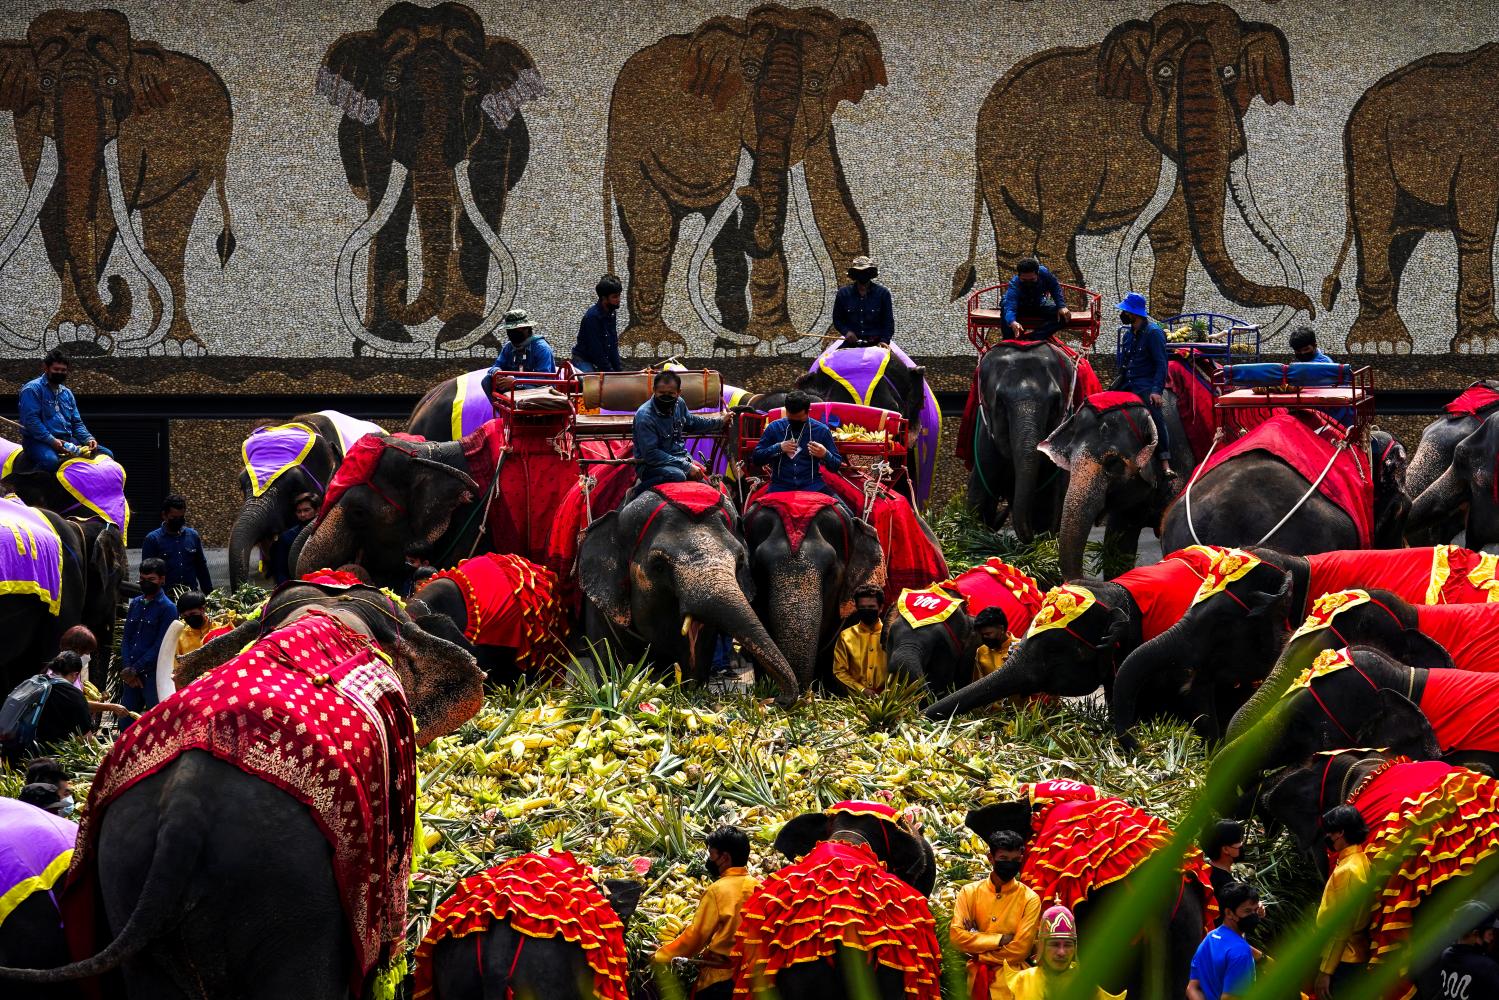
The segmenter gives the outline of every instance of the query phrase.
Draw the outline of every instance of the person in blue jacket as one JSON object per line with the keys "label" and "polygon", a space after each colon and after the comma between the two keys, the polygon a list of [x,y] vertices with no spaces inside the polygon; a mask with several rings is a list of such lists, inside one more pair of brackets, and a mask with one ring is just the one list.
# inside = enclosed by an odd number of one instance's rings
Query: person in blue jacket
{"label": "person in blue jacket", "polygon": [[1310,327],[1303,325],[1292,331],[1288,339],[1288,343],[1292,351],[1296,363],[1335,363],[1333,359],[1321,351],[1317,343],[1315,333]]}
{"label": "person in blue jacket", "polygon": [[[1025,257],[1018,262],[1015,275],[1010,279],[1002,300],[1002,323],[1006,335],[1018,339],[1042,340],[1050,337],[1071,319],[1071,312],[1065,304],[1063,289],[1054,274],[1034,257]],[[1022,318],[1043,321],[1028,334],[1021,322]]]}
{"label": "person in blue jacket", "polygon": [[497,391],[507,391],[515,384],[512,376],[494,376],[497,371],[555,374],[556,368],[554,353],[548,342],[535,331],[535,325],[525,309],[516,308],[507,311],[504,317],[504,329],[507,339],[490,371],[493,389]]}
{"label": "person in blue jacket", "polygon": [[39,471],[55,473],[65,459],[97,453],[113,456],[109,449],[101,448],[82,420],[74,395],[65,385],[71,366],[69,357],[59,349],[52,349],[43,359],[42,374],[28,382],[20,390],[18,402],[19,421],[22,427],[22,444],[26,454]]}
{"label": "person in blue jacket", "polygon": [[623,287],[619,278],[611,273],[600,278],[596,286],[597,301],[585,313],[580,323],[577,339],[571,353],[571,362],[574,370],[581,373],[606,372],[618,372],[624,369],[618,346],[617,318]]}
{"label": "person in blue jacket", "polygon": [[195,590],[205,594],[210,593],[213,589],[202,540],[194,528],[186,524],[187,502],[183,495],[172,493],[163,500],[162,525],[148,534],[142,543],[141,560],[161,559],[167,568],[164,586],[174,594],[184,590]]}
{"label": "person in blue jacket", "polygon": [[771,493],[798,490],[831,493],[822,475],[823,466],[835,472],[843,463],[830,428],[823,422],[810,418],[810,397],[803,392],[793,391],[786,396],[784,407],[785,415],[767,426],[752,456],[753,462],[771,469],[771,479],[766,491]]}
{"label": "person in blue jacket", "polygon": [[851,283],[840,287],[836,295],[833,312],[833,325],[835,330],[844,337],[843,347],[865,347],[891,343],[894,336],[893,300],[887,288],[875,281],[879,269],[872,259],[866,256],[854,258],[848,272]]}
{"label": "person in blue jacket", "polygon": [[1169,478],[1176,475],[1170,464],[1170,439],[1163,412],[1165,383],[1167,372],[1167,355],[1165,330],[1148,316],[1146,300],[1140,293],[1130,292],[1119,305],[1121,332],[1120,370],[1116,384],[1118,388],[1135,394],[1146,404],[1159,435],[1155,454],[1160,458],[1163,474]]}
{"label": "person in blue jacket", "polygon": [[634,456],[637,462],[638,482],[632,496],[645,489],[665,483],[706,480],[706,470],[686,453],[685,442],[689,436],[709,433],[722,427],[729,416],[712,417],[693,414],[681,397],[681,379],[674,371],[660,371],[653,378],[653,396],[637,409],[633,421]]}
{"label": "person in blue jacket", "polygon": [[158,700],[156,685],[156,664],[161,643],[178,616],[174,601],[164,592],[167,570],[165,562],[158,558],[142,559],[139,571],[141,594],[133,598],[128,607],[120,651],[122,663],[120,704],[132,712],[141,712],[155,705]]}

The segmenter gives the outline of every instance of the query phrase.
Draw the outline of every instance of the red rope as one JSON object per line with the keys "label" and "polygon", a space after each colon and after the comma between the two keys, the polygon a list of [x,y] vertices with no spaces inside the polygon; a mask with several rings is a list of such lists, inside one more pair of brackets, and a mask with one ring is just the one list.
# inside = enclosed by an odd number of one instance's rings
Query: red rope
{"label": "red rope", "polygon": [[507,996],[506,1000],[514,1000],[515,994],[513,982],[514,974],[527,936],[517,933],[517,945],[507,977]]}

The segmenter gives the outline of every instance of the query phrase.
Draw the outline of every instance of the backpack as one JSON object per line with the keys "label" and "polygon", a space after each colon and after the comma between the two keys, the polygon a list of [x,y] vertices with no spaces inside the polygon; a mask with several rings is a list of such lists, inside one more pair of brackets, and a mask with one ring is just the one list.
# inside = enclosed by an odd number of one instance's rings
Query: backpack
{"label": "backpack", "polygon": [[44,673],[25,679],[11,691],[0,708],[0,747],[12,752],[29,750],[34,743],[38,722],[54,685],[67,682]]}

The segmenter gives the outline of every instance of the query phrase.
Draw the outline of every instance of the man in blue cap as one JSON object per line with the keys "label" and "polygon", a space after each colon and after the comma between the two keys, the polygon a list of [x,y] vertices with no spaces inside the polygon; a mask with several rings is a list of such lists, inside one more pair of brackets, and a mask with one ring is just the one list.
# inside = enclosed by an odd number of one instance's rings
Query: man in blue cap
{"label": "man in blue cap", "polygon": [[1170,440],[1163,413],[1165,379],[1168,371],[1165,330],[1149,317],[1145,297],[1139,293],[1131,291],[1119,305],[1121,332],[1120,366],[1116,386],[1120,390],[1134,393],[1147,405],[1159,437],[1155,454],[1160,457],[1163,475],[1170,479],[1176,475],[1170,464]]}

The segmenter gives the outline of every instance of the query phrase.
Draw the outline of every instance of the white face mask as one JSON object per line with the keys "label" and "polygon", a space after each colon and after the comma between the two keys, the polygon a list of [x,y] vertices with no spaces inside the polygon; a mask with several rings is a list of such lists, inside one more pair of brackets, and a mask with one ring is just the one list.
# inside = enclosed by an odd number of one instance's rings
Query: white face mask
{"label": "white face mask", "polygon": [[71,682],[74,687],[80,691],[84,691],[84,685],[83,676],[80,672]]}

